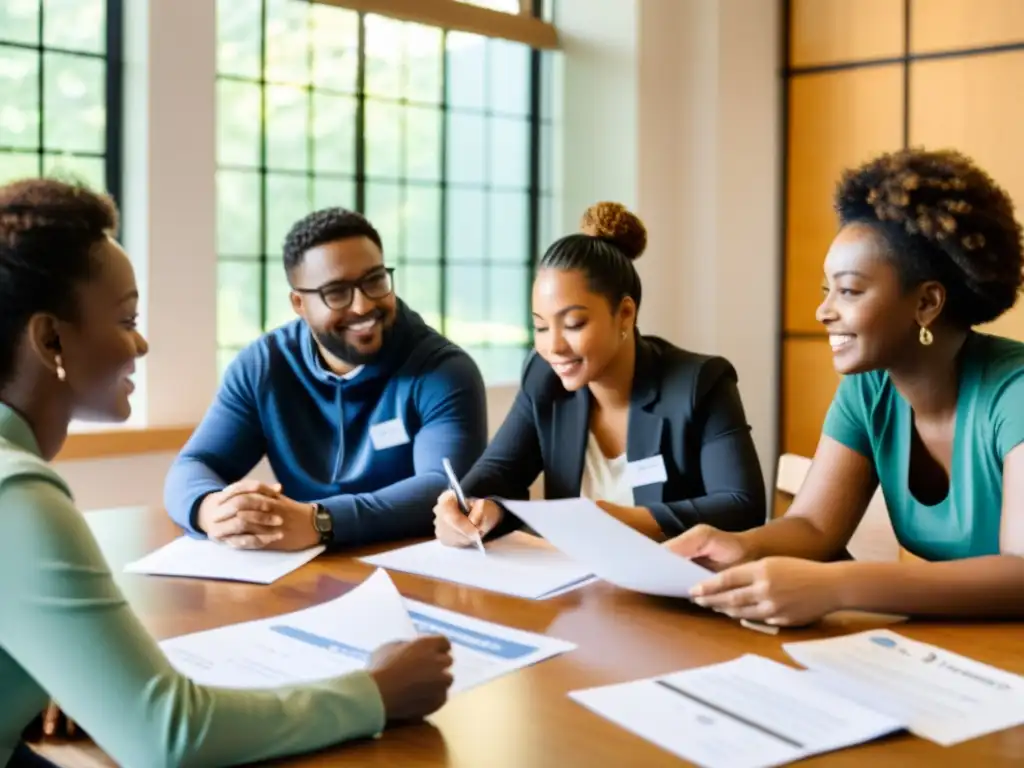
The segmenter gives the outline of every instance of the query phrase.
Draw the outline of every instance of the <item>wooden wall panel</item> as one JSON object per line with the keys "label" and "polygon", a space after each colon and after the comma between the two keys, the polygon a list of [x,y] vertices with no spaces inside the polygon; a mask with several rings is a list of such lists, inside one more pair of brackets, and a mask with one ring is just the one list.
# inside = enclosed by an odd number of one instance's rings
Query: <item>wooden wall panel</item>
{"label": "wooden wall panel", "polygon": [[904,0],[792,0],[790,65],[794,67],[902,56],[904,44]]}
{"label": "wooden wall panel", "polygon": [[836,231],[836,220],[832,207],[833,192],[841,172],[882,152],[898,149],[902,144],[903,122],[903,65],[882,66],[796,76],[790,81],[785,281],[785,329],[791,331],[822,331],[813,314],[821,298],[822,268],[823,260]]}
{"label": "wooden wall panel", "polygon": [[912,0],[910,47],[912,53],[935,52],[1016,43],[1024,40],[1024,2],[1020,0]]}
{"label": "wooden wall panel", "polygon": [[783,439],[781,448],[783,453],[794,453],[808,457],[813,457],[825,417],[840,379],[833,366],[831,350],[826,337],[816,338],[786,338],[783,343]]}
{"label": "wooden wall panel", "polygon": [[[955,147],[971,157],[1005,188],[1018,207],[1018,219],[1024,218],[1024,160],[1024,101],[1012,92],[1013,88],[1024,89],[1024,50],[1007,53],[916,62],[911,65],[910,137],[912,144],[930,148]],[[1024,304],[1020,304],[996,322],[979,329],[995,334],[1024,340]],[[1017,0],[1023,13],[1024,0]],[[978,2],[979,9],[986,6],[986,2]]]}

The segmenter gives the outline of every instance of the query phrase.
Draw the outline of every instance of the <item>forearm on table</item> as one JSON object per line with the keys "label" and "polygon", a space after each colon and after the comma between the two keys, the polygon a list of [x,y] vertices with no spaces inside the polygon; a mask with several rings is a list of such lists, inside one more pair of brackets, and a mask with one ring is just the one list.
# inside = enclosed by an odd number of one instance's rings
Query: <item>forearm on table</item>
{"label": "forearm on table", "polygon": [[412,477],[372,493],[344,494],[318,500],[329,512],[333,520],[335,545],[355,545],[433,535],[433,515],[431,510],[438,497],[447,487],[446,478],[439,472]]}
{"label": "forearm on table", "polygon": [[1011,555],[994,555],[947,562],[853,562],[833,564],[841,608],[905,615],[986,618],[1024,618],[1024,558]]}
{"label": "forearm on table", "polygon": [[842,552],[845,542],[837,541],[835,537],[817,527],[810,519],[801,516],[789,515],[771,521],[763,526],[736,534],[746,545],[750,554],[749,559],[754,560],[772,556],[783,556],[825,562],[835,559]]}

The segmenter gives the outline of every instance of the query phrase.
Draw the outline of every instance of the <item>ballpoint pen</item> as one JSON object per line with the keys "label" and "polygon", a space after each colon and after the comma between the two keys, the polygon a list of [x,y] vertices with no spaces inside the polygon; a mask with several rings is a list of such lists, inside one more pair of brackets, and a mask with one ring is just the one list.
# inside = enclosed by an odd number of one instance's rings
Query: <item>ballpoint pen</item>
{"label": "ballpoint pen", "polygon": [[[464,515],[469,516],[470,512],[470,508],[468,503],[448,458],[442,458],[442,465],[448,479],[449,485],[455,496],[458,504]],[[477,548],[481,553],[486,554],[486,553],[479,530],[477,530],[473,539]]]}

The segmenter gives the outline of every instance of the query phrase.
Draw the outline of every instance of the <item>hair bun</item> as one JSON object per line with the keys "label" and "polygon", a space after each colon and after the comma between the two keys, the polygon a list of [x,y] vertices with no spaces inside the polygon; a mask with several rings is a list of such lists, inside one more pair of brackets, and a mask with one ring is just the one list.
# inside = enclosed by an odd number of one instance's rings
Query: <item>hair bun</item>
{"label": "hair bun", "polygon": [[583,233],[612,242],[631,260],[636,260],[644,253],[647,243],[647,231],[642,221],[622,204],[615,202],[598,202],[588,208],[583,214],[580,226]]}

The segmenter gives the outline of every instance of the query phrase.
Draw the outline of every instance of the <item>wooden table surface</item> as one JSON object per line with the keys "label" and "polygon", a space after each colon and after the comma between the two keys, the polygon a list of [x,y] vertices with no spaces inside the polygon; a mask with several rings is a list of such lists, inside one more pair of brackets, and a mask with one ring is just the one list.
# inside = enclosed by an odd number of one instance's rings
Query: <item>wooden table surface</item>
{"label": "wooden table surface", "polygon": [[[784,630],[777,636],[764,635],[682,601],[660,600],[598,583],[549,601],[530,601],[398,573],[391,574],[399,590],[408,597],[484,619],[574,642],[580,648],[453,697],[428,723],[386,731],[383,738],[350,743],[287,763],[291,765],[388,766],[449,766],[460,768],[569,768],[573,766],[679,766],[684,762],[592,713],[566,697],[569,691],[729,660],[747,652],[791,663],[781,647],[782,642],[825,637],[886,625],[911,638],[928,642],[1019,674],[1024,673],[1024,623],[976,624],[901,622],[897,618],[859,614],[836,614],[814,628]],[[366,578],[374,570],[353,558],[388,546],[322,557],[270,586],[120,574],[122,566],[175,537],[179,532],[160,509],[111,509],[86,515],[129,601],[157,639],[301,609],[339,596]],[[1024,765],[1024,726],[945,748],[906,734],[807,760],[802,764],[835,766],[890,765],[997,766]],[[115,765],[87,740],[64,742],[49,740],[36,748],[58,766],[90,767]]]}

